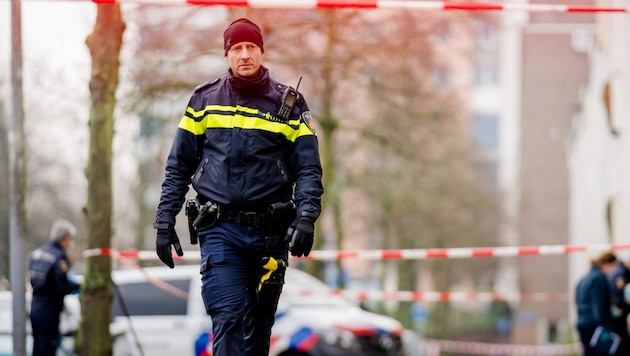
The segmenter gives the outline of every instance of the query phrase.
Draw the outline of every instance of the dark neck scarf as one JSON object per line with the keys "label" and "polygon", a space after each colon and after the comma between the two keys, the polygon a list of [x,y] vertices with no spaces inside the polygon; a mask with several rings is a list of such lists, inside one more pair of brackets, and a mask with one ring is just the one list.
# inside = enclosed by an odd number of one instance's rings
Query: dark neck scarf
{"label": "dark neck scarf", "polygon": [[232,86],[242,93],[250,95],[259,94],[263,93],[267,89],[269,85],[270,80],[269,76],[269,72],[267,68],[263,66],[261,66],[257,74],[249,77],[236,77],[230,68],[228,74],[228,79]]}

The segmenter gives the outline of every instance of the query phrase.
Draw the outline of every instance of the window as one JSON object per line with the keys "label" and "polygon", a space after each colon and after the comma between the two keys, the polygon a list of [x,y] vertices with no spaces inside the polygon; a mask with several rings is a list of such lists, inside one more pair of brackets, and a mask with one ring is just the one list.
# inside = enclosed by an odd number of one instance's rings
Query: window
{"label": "window", "polygon": [[[130,316],[143,315],[141,316],[156,315],[185,315],[187,312],[187,300],[176,294],[160,288],[148,281],[144,281],[136,283],[119,284],[118,288],[114,287],[114,300],[112,304],[112,316],[127,316],[127,312]],[[190,279],[165,281],[170,285],[186,293],[189,293]],[[128,308],[126,313],[124,307]],[[121,303],[121,294],[123,303]]]}
{"label": "window", "polygon": [[477,143],[483,148],[491,152],[496,152],[498,148],[498,115],[494,114],[475,114],[473,121],[473,136]]}
{"label": "window", "polygon": [[499,82],[499,75],[498,68],[494,65],[486,64],[484,65],[480,64],[476,64],[474,70],[474,76],[473,81],[476,86],[493,85],[497,85]]}

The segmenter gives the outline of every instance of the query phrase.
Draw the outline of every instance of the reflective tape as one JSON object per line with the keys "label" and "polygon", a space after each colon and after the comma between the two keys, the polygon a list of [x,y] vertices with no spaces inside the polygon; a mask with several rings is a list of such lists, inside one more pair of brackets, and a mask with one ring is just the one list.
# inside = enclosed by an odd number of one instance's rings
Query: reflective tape
{"label": "reflective tape", "polygon": [[[559,255],[583,252],[596,252],[613,251],[630,249],[630,244],[592,244],[590,245],[556,245],[522,246],[464,248],[422,249],[360,250],[312,250],[308,257],[292,258],[302,260],[333,260],[352,259],[375,260],[389,260],[393,259],[412,260],[439,259],[494,257],[504,257]],[[154,260],[158,259],[156,251],[117,251],[110,248],[85,249],[82,256],[87,257],[103,255],[110,255],[116,258],[124,258],[144,260]],[[173,259],[199,261],[199,251],[184,251],[184,256],[180,257],[173,253]]]}
{"label": "reflective tape", "polygon": [[[69,1],[76,2],[80,1],[91,2],[98,4],[136,4],[172,6],[177,5],[216,6],[262,8],[324,9],[399,9],[459,11],[515,11],[536,12],[591,13],[596,12],[625,13],[630,12],[627,7],[615,7],[560,4],[526,4],[470,2],[429,1],[361,0],[56,0],[60,1]],[[43,1],[50,2],[55,0],[29,0],[33,1]]]}

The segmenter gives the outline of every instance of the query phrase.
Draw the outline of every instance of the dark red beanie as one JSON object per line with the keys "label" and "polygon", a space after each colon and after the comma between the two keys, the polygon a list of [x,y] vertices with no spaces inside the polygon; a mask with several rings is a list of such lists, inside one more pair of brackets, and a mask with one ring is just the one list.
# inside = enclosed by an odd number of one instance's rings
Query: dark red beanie
{"label": "dark red beanie", "polygon": [[251,42],[257,45],[264,54],[263,40],[260,28],[255,24],[249,20],[244,18],[240,18],[231,23],[225,31],[223,35],[224,39],[224,44],[225,56],[232,46],[240,42]]}

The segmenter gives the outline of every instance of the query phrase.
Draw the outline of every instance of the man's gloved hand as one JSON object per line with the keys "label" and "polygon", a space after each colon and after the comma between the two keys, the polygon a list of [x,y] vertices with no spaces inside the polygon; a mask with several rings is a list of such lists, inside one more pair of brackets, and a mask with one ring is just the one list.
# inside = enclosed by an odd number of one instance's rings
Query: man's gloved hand
{"label": "man's gloved hand", "polygon": [[297,257],[308,256],[312,248],[314,237],[314,225],[317,218],[306,216],[300,216],[294,220],[288,229],[284,241],[289,243],[290,254]]}
{"label": "man's gloved hand", "polygon": [[174,268],[174,262],[173,262],[171,245],[173,245],[178,256],[183,256],[183,251],[181,247],[179,239],[173,226],[169,226],[168,228],[157,228],[156,251],[159,258],[162,262],[171,268]]}

